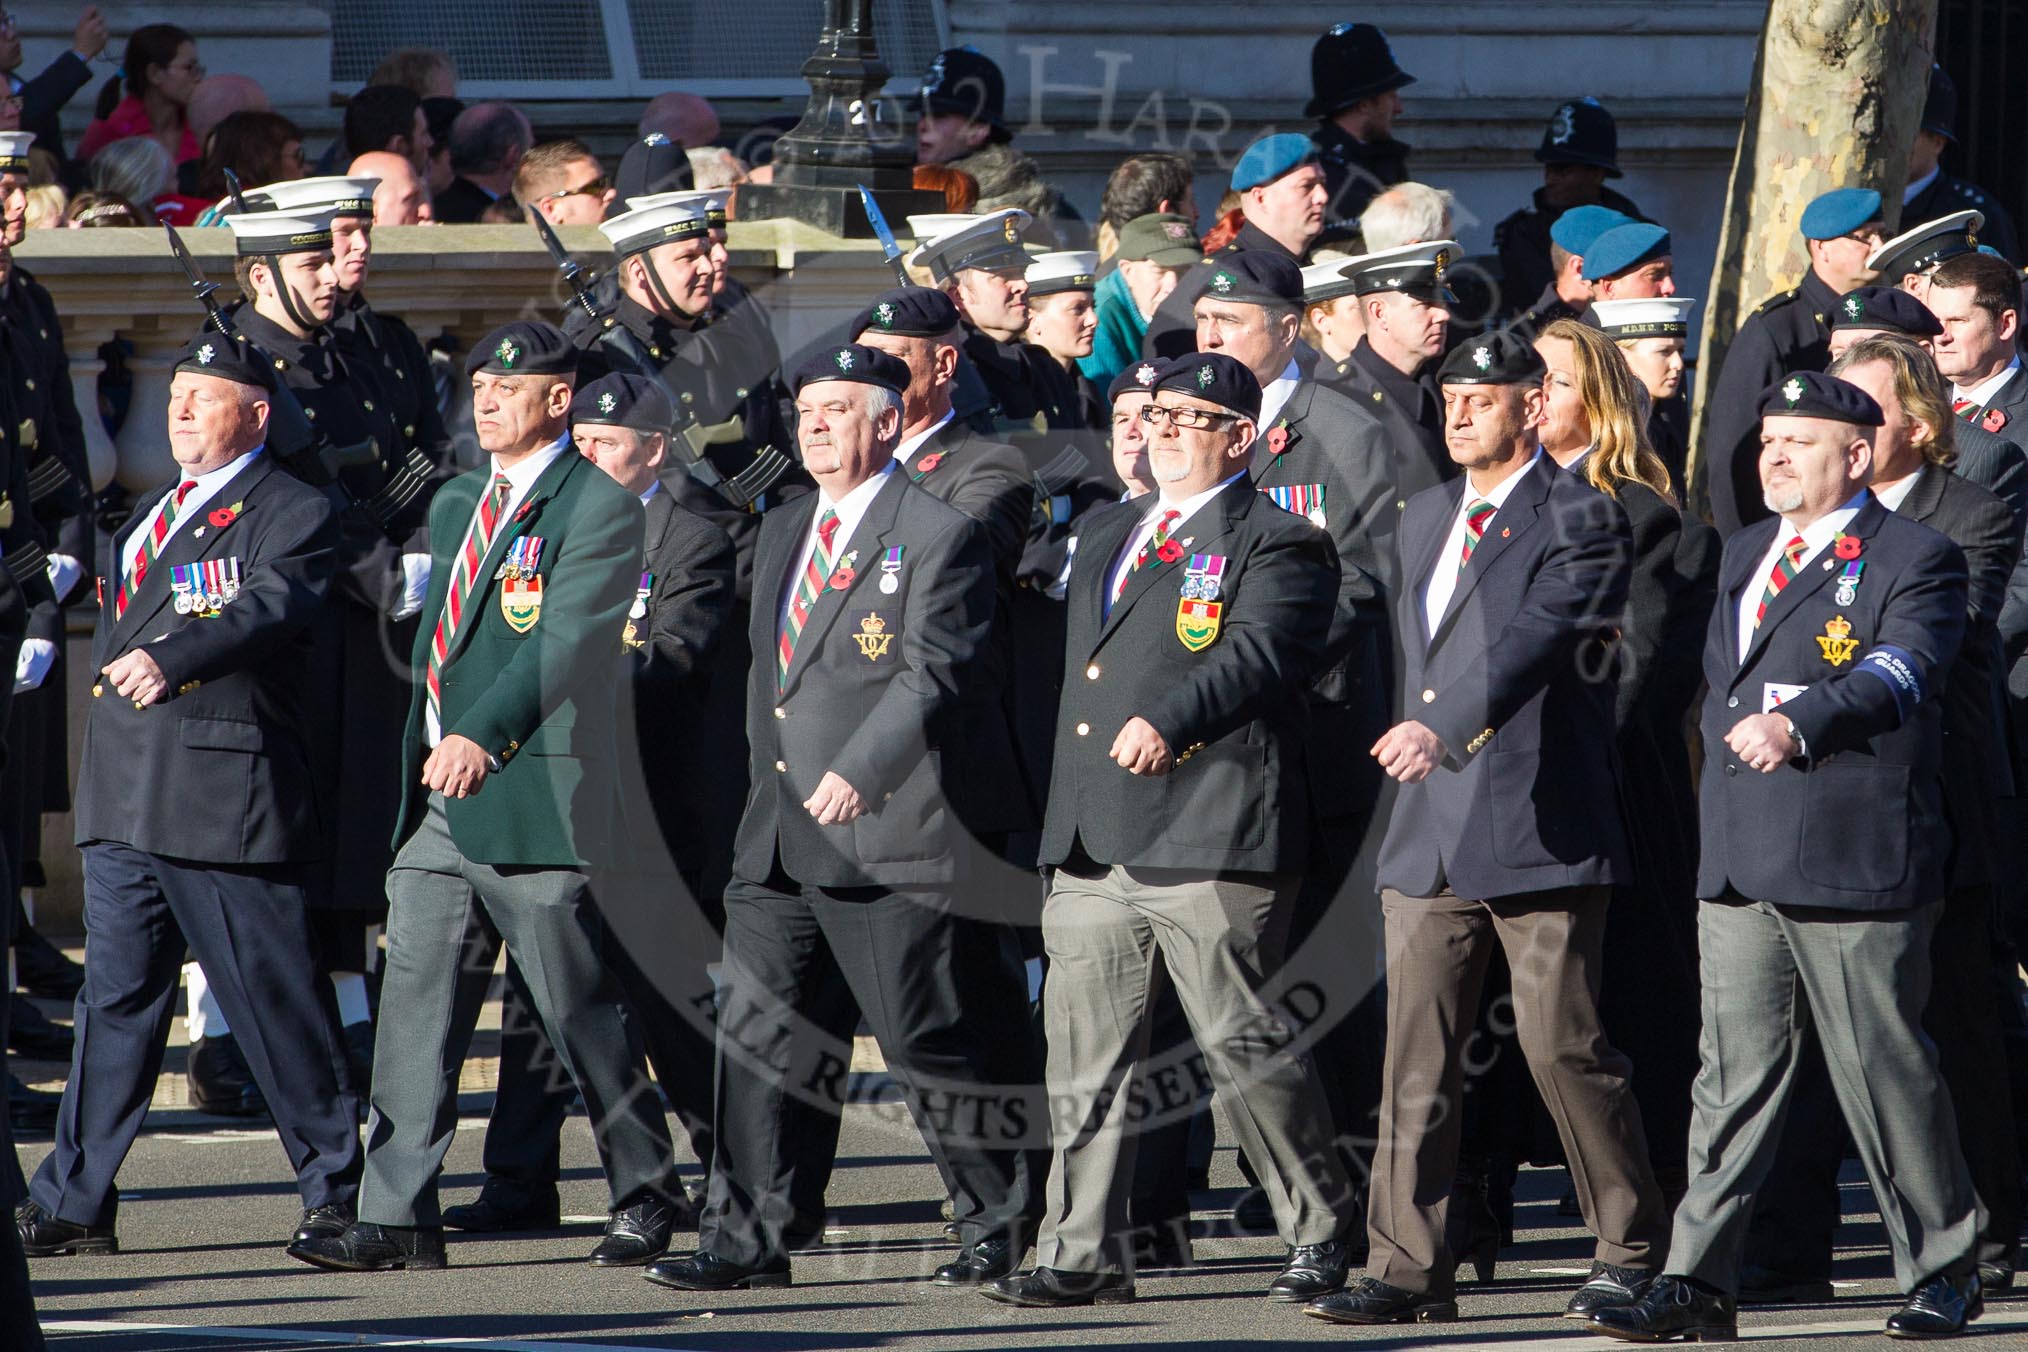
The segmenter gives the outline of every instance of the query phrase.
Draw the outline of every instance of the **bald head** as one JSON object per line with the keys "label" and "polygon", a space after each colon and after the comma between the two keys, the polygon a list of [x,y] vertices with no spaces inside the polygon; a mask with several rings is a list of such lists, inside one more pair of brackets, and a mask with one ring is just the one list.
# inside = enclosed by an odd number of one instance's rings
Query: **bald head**
{"label": "bald head", "polygon": [[347,169],[348,175],[377,177],[381,181],[374,194],[374,224],[378,226],[418,224],[431,220],[427,189],[406,156],[387,151],[374,151],[357,156]]}
{"label": "bald head", "polygon": [[225,73],[206,77],[196,86],[187,105],[186,118],[191,133],[200,145],[215,127],[229,115],[239,112],[267,112],[272,110],[270,101],[263,88],[257,81],[245,75]]}
{"label": "bald head", "polygon": [[638,124],[638,134],[643,137],[658,132],[686,148],[694,148],[716,144],[721,129],[719,117],[709,102],[699,95],[669,91],[650,100]]}
{"label": "bald head", "polygon": [[491,101],[473,104],[458,114],[452,125],[449,138],[452,163],[457,172],[478,181],[483,176],[503,175],[510,180],[521,158],[534,143],[529,120],[514,106],[505,102]]}

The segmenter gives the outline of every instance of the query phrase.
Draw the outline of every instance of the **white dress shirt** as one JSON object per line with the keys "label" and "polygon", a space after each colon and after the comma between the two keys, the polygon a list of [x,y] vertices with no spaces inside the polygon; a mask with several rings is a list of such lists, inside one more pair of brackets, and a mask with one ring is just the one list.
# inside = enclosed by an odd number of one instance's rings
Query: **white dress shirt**
{"label": "white dress shirt", "polygon": [[[205,524],[203,513],[208,503],[242,470],[265,449],[260,445],[219,468],[197,476],[191,481],[179,477],[177,484],[190,481],[195,485],[178,507],[157,554],[167,547],[167,543],[187,528]],[[123,548],[120,576],[122,582],[130,575],[145,540],[150,536],[155,522],[165,507],[175,500],[176,486],[172,486],[145,522],[129,536]]]}
{"label": "white dress shirt", "polygon": [[1953,384],[1953,399],[1968,401],[1975,407],[1983,409],[1998,393],[2016,371],[2021,368],[2021,359],[2017,354],[2003,371],[1969,388],[1963,388]]}
{"label": "white dress shirt", "polygon": [[1738,652],[1744,657],[1756,628],[1756,614],[1777,560],[1790,540],[1800,533],[1805,543],[1798,577],[1850,522],[1864,504],[1868,490],[1862,489],[1837,509],[1802,528],[1795,527],[1786,517],[1781,519],[1771,545],[1754,572],[1750,573],[1739,599],[1737,620]]}
{"label": "white dress shirt", "polygon": [[1282,373],[1263,387],[1260,415],[1255,424],[1265,436],[1266,430],[1272,426],[1300,384],[1301,376],[1298,365],[1292,358]]}
{"label": "white dress shirt", "polygon": [[1456,591],[1461,571],[1457,561],[1462,555],[1466,534],[1466,516],[1471,504],[1481,500],[1491,502],[1496,508],[1495,515],[1486,522],[1485,529],[1491,531],[1498,523],[1498,510],[1522,479],[1533,470],[1543,453],[1538,448],[1534,455],[1517,471],[1485,493],[1476,492],[1467,477],[1459,506],[1445,544],[1440,550],[1431,572],[1424,600],[1427,632],[1434,635]]}
{"label": "white dress shirt", "polygon": [[1130,537],[1108,573],[1105,600],[1108,609],[1121,588],[1124,575],[1132,569],[1133,562],[1140,549],[1151,540],[1157,523],[1164,513],[1173,509],[1179,513],[1171,524],[1172,531],[1187,522],[1206,504],[1233,482],[1246,474],[1247,470],[1241,470],[1214,486],[1179,503],[1172,503],[1162,490],[1146,495],[1152,502],[1136,530]]}
{"label": "white dress shirt", "polygon": [[1915,485],[1921,474],[1919,470],[1889,483],[1873,485],[1871,491],[1889,511],[1898,512]]}
{"label": "white dress shirt", "polygon": [[833,570],[851,547],[852,537],[869,506],[897,467],[893,461],[834,503],[825,489],[819,488],[816,507],[795,567],[785,580],[778,606],[777,633],[786,627],[788,610],[794,598],[797,586],[807,570],[818,544],[818,525],[826,509],[836,512],[838,524],[833,540]]}
{"label": "white dress shirt", "polygon": [[893,458],[898,465],[907,466],[911,458],[927,440],[936,435],[955,418],[954,410],[949,410],[933,424],[922,431],[906,438],[897,445]]}
{"label": "white dress shirt", "polygon": [[[537,481],[563,454],[571,450],[571,443],[567,432],[550,444],[524,457],[512,465],[503,467],[496,457],[489,457],[490,475],[482,487],[472,515],[454,548],[460,553],[476,527],[485,504],[493,490],[493,477],[504,476],[510,481],[509,495],[496,524],[493,539],[498,540]],[[425,700],[426,744],[433,748],[440,742],[442,734],[434,706]],[[466,623],[477,623],[477,618],[468,605],[465,612]],[[471,585],[475,593],[483,586],[485,578],[474,578]]]}

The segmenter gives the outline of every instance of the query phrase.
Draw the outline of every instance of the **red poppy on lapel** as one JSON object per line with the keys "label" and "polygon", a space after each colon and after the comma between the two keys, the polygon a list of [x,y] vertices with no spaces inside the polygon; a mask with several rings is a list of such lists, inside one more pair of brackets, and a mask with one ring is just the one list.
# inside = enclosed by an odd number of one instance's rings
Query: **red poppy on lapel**
{"label": "red poppy on lapel", "polygon": [[1997,433],[2006,426],[2008,420],[2006,412],[2002,409],[1994,408],[1986,411],[1980,425],[1987,431]]}
{"label": "red poppy on lapel", "polygon": [[1269,430],[1267,437],[1267,444],[1271,454],[1278,456],[1285,451],[1288,440],[1288,433],[1285,426],[1277,425]]}
{"label": "red poppy on lapel", "polygon": [[943,453],[937,452],[923,457],[917,461],[917,467],[920,473],[926,474],[935,470],[943,459]]}
{"label": "red poppy on lapel", "polygon": [[1158,547],[1156,553],[1159,560],[1165,563],[1172,563],[1179,559],[1183,556],[1183,547],[1174,540],[1165,540]]}
{"label": "red poppy on lapel", "polygon": [[1838,559],[1848,561],[1858,559],[1862,554],[1863,543],[1859,537],[1847,534],[1840,534],[1834,542],[1834,553]]}

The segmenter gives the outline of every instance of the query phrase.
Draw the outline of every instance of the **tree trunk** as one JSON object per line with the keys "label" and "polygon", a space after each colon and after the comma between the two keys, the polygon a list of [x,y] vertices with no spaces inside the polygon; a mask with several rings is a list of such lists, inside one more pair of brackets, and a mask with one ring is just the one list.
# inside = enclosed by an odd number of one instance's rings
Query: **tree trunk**
{"label": "tree trunk", "polygon": [[1729,187],[1710,296],[1705,299],[1693,410],[1692,451],[1686,474],[1695,503],[1705,507],[1703,444],[1706,402],[1732,337],[1748,314],[1768,297],[1797,285],[1810,263],[1798,223],[1803,209],[1817,195],[1837,187],[1862,186],[1880,190],[1888,233],[1896,233],[1908,154],[1919,124],[1931,64],[1936,0],[1770,0]]}

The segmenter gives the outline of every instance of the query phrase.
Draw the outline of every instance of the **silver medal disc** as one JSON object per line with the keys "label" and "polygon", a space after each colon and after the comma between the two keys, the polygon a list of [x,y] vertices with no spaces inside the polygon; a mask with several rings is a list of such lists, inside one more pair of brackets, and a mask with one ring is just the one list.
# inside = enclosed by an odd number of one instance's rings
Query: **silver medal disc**
{"label": "silver medal disc", "polygon": [[884,594],[893,594],[899,591],[899,584],[898,577],[892,573],[887,573],[882,576],[879,583],[879,590]]}

